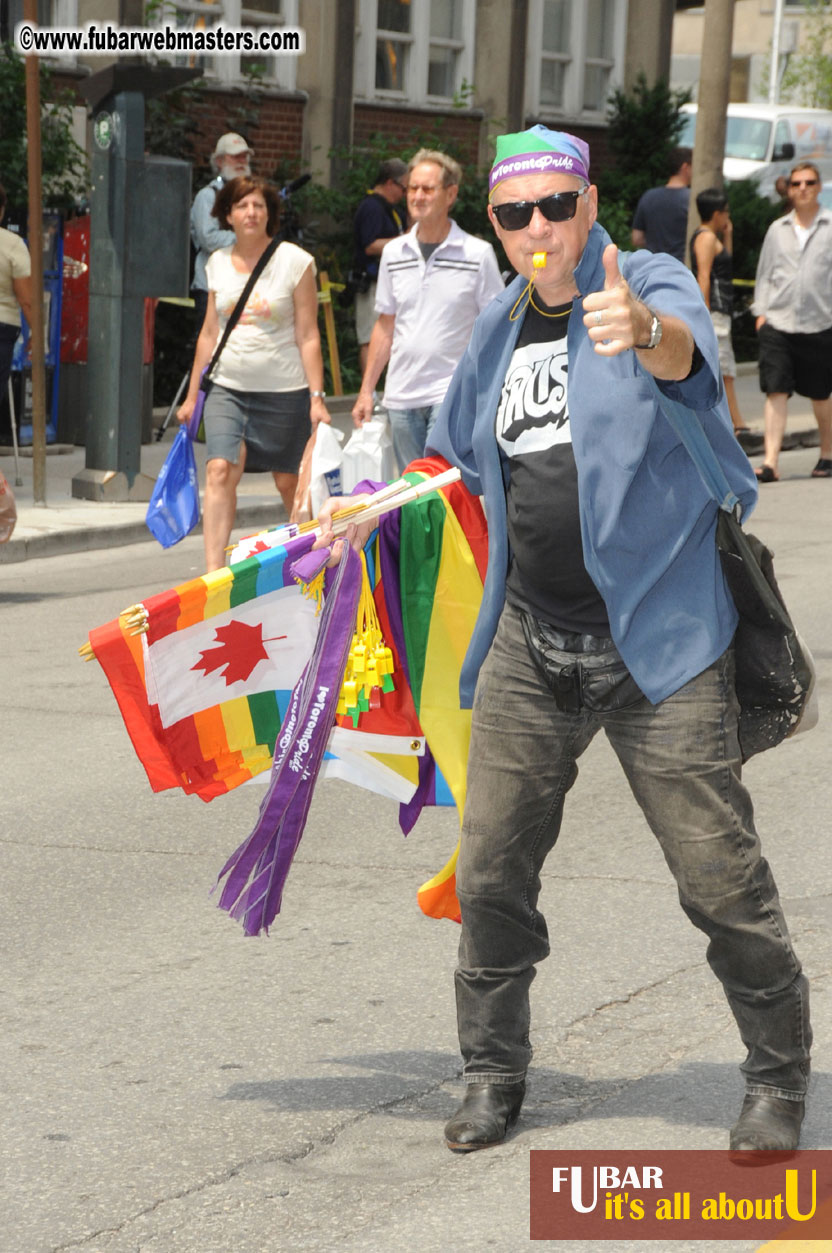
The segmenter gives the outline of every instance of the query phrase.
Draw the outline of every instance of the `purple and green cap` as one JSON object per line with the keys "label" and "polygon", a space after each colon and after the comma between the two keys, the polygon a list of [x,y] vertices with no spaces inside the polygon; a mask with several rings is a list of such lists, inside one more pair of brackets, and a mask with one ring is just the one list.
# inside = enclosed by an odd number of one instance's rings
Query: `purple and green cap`
{"label": "purple and green cap", "polygon": [[527,130],[498,137],[496,143],[496,156],[490,172],[489,183],[489,196],[499,183],[509,178],[523,175],[543,173],[558,173],[573,174],[589,182],[590,149],[584,141],[568,133],[555,131],[539,124]]}

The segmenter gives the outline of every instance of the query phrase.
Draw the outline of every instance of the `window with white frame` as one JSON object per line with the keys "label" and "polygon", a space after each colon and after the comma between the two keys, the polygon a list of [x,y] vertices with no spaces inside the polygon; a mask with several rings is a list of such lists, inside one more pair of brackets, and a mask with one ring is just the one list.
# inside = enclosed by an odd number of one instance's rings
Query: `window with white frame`
{"label": "window with white frame", "polygon": [[528,114],[554,119],[567,117],[598,121],[604,119],[608,96],[622,77],[626,30],[627,0],[530,0],[528,25],[526,103]]}
{"label": "window with white frame", "polygon": [[[221,23],[226,30],[298,24],[298,0],[166,0],[162,3],[146,1],[145,6],[148,22],[153,24],[172,23],[186,29],[203,30]],[[254,74],[266,85],[293,90],[296,80],[297,56],[264,55],[233,52],[217,56],[177,56],[174,64],[203,68],[206,77],[227,85],[238,85],[248,74]]]}
{"label": "window with white frame", "polygon": [[418,104],[449,103],[472,77],[475,31],[475,0],[366,0],[359,0],[355,66],[355,96],[366,99],[399,99]]}
{"label": "window with white frame", "polygon": [[[36,21],[40,27],[74,27],[78,25],[78,0],[37,0],[36,9]],[[12,40],[14,31],[17,25],[24,20],[24,7],[23,0],[8,0],[6,12],[9,39]],[[49,61],[58,61],[65,65],[76,63],[77,57],[74,52],[60,56],[56,54],[50,56]]]}
{"label": "window with white frame", "polygon": [[[77,24],[78,16],[78,7],[77,0],[37,0],[36,7],[36,19],[39,25],[46,27],[61,27]],[[8,21],[12,32],[16,25],[24,20],[24,0],[7,0],[8,6]]]}

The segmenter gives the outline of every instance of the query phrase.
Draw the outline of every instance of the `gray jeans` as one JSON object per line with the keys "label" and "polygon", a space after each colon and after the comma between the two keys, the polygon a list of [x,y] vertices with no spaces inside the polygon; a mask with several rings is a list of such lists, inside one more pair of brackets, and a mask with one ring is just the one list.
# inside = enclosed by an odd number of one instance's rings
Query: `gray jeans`
{"label": "gray jeans", "polygon": [[577,777],[577,759],[603,727],[677,883],[682,908],[708,939],[707,960],[721,982],[748,1052],[742,1067],[748,1091],[800,1100],[808,1088],[810,1037],[807,981],[792,947],[775,884],[755,830],[751,800],[741,781],[732,650],[656,707],[645,698],[609,712],[558,709],[549,684],[530,654],[518,611],[506,605],[491,650],[480,674],[474,704],[466,802],[456,883],[462,918],[456,985],[458,1027],[466,1081],[517,1082],[529,1064],[529,991],[536,963],[549,955],[547,923],[537,908],[541,869],[559,834],[565,796]]}

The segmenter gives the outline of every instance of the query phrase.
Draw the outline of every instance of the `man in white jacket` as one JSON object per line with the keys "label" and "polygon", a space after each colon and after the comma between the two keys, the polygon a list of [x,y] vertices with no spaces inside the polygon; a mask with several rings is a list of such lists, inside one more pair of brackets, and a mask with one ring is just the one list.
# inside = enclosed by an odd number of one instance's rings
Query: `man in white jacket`
{"label": "man in white jacket", "polygon": [[766,233],[758,264],[753,309],[759,341],[760,388],[765,394],[765,463],[755,471],[761,484],[779,480],[778,461],[786,425],[788,399],[794,392],[810,398],[820,435],[819,459],[811,476],[832,479],[832,258],[832,213],[819,204],[821,181],[817,166],[803,161],[793,168],[788,179],[792,211],[773,222]]}

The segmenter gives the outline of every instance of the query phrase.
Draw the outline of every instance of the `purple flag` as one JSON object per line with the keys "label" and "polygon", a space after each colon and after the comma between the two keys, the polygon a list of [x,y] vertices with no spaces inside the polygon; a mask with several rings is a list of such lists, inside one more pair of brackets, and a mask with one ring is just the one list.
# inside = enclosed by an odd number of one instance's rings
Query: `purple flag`
{"label": "purple flag", "polygon": [[278,913],[286,878],[305,826],[312,795],[335,715],[356,621],[362,578],[361,557],[346,543],[339,565],[326,573],[325,602],[314,652],[295,688],[275,748],[270,784],[253,831],[234,853],[218,875],[218,883],[228,875],[218,906],[242,922],[246,935],[255,935],[269,927]]}

